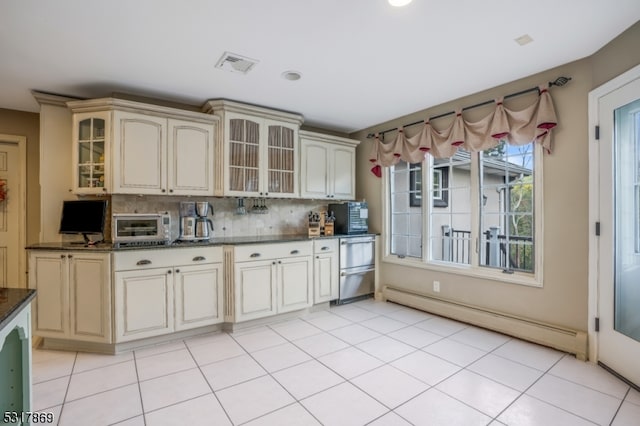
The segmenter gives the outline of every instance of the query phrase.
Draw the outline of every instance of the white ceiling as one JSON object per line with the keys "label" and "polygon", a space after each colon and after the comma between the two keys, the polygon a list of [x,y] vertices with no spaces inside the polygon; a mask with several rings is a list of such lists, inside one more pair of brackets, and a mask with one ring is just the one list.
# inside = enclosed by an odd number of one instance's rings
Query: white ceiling
{"label": "white ceiling", "polygon": [[[396,8],[381,0],[4,0],[0,2],[0,108],[39,111],[31,90],[83,97],[100,97],[123,92],[198,105],[211,98],[226,98],[303,114],[308,125],[346,132],[351,132],[591,55],[640,19],[640,0],[414,0],[408,7]],[[214,68],[225,50],[260,61],[246,76]],[[287,81],[280,76],[285,70],[296,70],[304,74],[300,81]],[[522,47],[513,40],[527,33],[535,41]]]}

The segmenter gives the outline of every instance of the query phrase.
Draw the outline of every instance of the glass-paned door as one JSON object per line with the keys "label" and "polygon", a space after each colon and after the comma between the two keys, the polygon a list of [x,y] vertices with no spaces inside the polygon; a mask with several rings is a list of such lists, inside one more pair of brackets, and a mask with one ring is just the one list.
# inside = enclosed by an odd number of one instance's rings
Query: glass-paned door
{"label": "glass-paned door", "polygon": [[640,99],[615,110],[614,115],[615,128],[614,132],[615,144],[615,188],[614,192],[615,202],[615,235],[614,266],[615,296],[614,329],[640,342],[640,152]]}
{"label": "glass-paned door", "polygon": [[78,188],[102,188],[105,184],[105,120],[100,118],[91,117],[80,121],[78,127],[78,167],[77,182]]}
{"label": "glass-paned door", "polygon": [[230,119],[229,124],[229,190],[233,191],[252,192],[258,192],[260,183],[259,176],[259,168],[260,156],[259,152],[260,124],[251,120],[239,119]]}
{"label": "glass-paned door", "polygon": [[601,226],[598,257],[598,307],[600,319],[600,332],[598,336],[598,361],[604,364],[637,385],[640,385],[640,370],[637,363],[640,357],[640,123],[640,77],[597,99],[600,126],[599,157],[599,203]]}
{"label": "glass-paned door", "polygon": [[267,193],[273,193],[290,194],[294,193],[295,171],[295,133],[293,129],[284,126],[276,125],[268,125],[268,166],[267,175],[268,182]]}

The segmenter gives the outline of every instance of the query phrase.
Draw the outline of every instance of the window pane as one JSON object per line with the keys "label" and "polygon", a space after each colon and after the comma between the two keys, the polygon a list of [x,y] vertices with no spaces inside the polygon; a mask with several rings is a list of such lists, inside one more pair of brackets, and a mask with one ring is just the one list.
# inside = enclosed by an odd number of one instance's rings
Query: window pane
{"label": "window pane", "polygon": [[459,264],[470,264],[471,260],[471,179],[470,172],[471,158],[469,153],[460,149],[451,159],[434,159],[432,167],[432,185],[428,192],[427,198],[431,205],[429,226],[430,260],[449,262]]}
{"label": "window pane", "polygon": [[481,197],[480,218],[480,265],[502,269],[534,272],[534,143],[521,146],[511,146],[501,142],[498,146],[480,154],[479,180]]}
{"label": "window pane", "polygon": [[421,189],[422,163],[411,164],[401,161],[398,164],[389,168],[390,188],[389,194],[391,242],[390,252],[395,255],[422,258],[422,209],[421,204],[422,194]]}

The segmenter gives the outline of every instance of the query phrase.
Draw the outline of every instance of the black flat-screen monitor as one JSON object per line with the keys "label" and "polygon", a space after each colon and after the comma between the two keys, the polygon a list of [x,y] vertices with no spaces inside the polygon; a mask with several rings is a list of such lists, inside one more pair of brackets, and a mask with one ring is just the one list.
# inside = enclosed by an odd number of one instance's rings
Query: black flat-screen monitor
{"label": "black flat-screen monitor", "polygon": [[107,200],[75,200],[73,201],[63,201],[62,213],[59,232],[62,234],[82,234],[87,241],[86,234],[102,234],[104,230],[104,226],[107,207]]}

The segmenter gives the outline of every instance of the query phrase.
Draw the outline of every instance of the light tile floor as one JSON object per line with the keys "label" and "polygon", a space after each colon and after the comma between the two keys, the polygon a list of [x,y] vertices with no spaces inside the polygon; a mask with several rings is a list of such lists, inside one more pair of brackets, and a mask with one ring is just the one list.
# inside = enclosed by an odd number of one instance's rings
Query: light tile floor
{"label": "light tile floor", "polygon": [[114,356],[43,350],[33,351],[34,410],[53,412],[60,425],[320,425],[544,425],[640,425],[640,393],[593,364],[584,363],[567,354],[395,304],[368,300],[312,313],[302,318],[236,332],[207,334]]}

